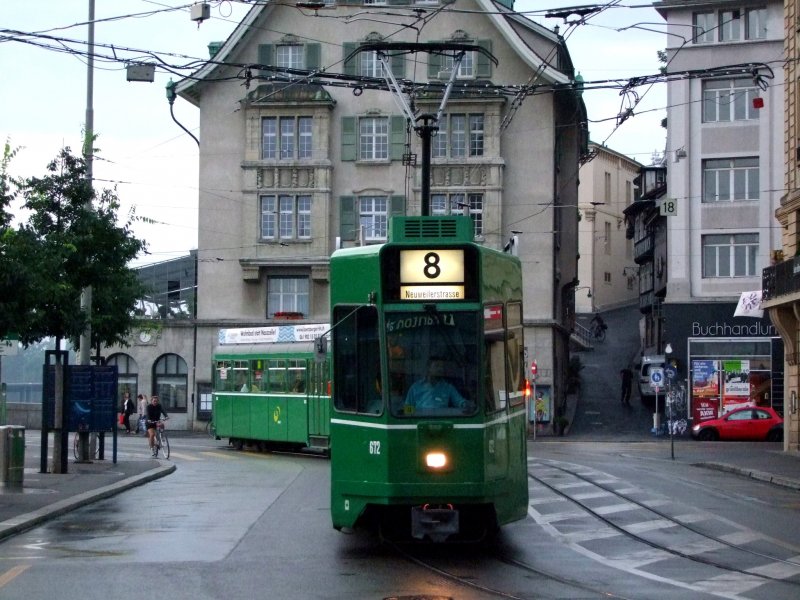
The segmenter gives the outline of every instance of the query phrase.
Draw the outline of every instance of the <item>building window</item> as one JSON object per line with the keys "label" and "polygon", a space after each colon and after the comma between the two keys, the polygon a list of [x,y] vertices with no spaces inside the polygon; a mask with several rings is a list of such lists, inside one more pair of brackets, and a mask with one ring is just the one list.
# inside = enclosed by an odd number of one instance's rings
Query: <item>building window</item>
{"label": "building window", "polygon": [[611,255],[611,223],[606,221],[604,224],[604,253],[607,255]]}
{"label": "building window", "polygon": [[605,171],[604,176],[604,203],[609,204],[611,200],[611,173]]}
{"label": "building window", "polygon": [[269,276],[268,281],[267,317],[272,318],[277,313],[299,313],[305,316],[309,314],[309,281],[308,277],[286,276]]}
{"label": "building window", "polygon": [[275,49],[276,51],[276,66],[280,68],[299,69],[303,69],[304,67],[303,45],[295,44],[289,45],[277,45]]}
{"label": "building window", "polygon": [[611,284],[611,273],[609,272],[604,272],[604,283],[607,284]]}
{"label": "building window", "polygon": [[359,220],[363,233],[365,241],[385,241],[387,234],[388,212],[388,197],[384,196],[363,196],[359,198]]}
{"label": "building window", "polygon": [[177,354],[165,354],[157,360],[153,367],[153,378],[154,386],[160,402],[168,414],[174,411],[181,412],[186,412],[187,408],[188,373],[186,361]]}
{"label": "building window", "polygon": [[714,12],[703,12],[693,14],[693,35],[694,43],[712,43],[716,39],[714,34],[716,27]]}
{"label": "building window", "polygon": [[722,235],[702,235],[703,267],[703,278],[722,277],[751,277],[756,275],[756,260],[758,249],[758,234],[726,234]]}
{"label": "building window", "polygon": [[312,117],[302,116],[300,117],[268,117],[262,118],[262,159],[310,159],[312,155],[313,140],[312,135]]}
{"label": "building window", "polygon": [[260,197],[260,212],[261,216],[260,225],[260,239],[265,240],[311,239],[311,195],[265,195]]}
{"label": "building window", "polygon": [[626,206],[634,201],[633,194],[633,186],[631,181],[627,180],[625,183],[625,204]]}
{"label": "building window", "polygon": [[740,12],[737,8],[730,10],[721,10],[718,15],[719,23],[719,41],[724,42],[737,41],[741,38],[740,27]]}
{"label": "building window", "polygon": [[745,9],[746,34],[746,39],[750,40],[759,39],[765,39],[767,32],[767,12],[765,7],[758,8]]}
{"label": "building window", "polygon": [[478,237],[483,235],[483,194],[477,193],[453,193],[449,194],[437,193],[432,193],[430,199],[430,203],[431,215],[436,216],[455,214],[463,214],[466,207],[469,215],[473,221],[474,235]]}
{"label": "building window", "polygon": [[756,200],[759,198],[759,158],[735,158],[733,159],[712,159],[703,161],[703,203],[716,202]]}
{"label": "building window", "polygon": [[759,89],[753,83],[752,79],[725,79],[703,81],[703,122],[723,122],[743,120],[753,120],[759,118],[759,110],[753,107],[753,99],[759,95]]}
{"label": "building window", "polygon": [[360,52],[359,69],[359,75],[366,77],[383,77],[383,68],[381,63],[377,56],[377,52],[373,51],[367,52]]}
{"label": "building window", "polygon": [[484,156],[484,114],[448,114],[443,116],[438,125],[439,129],[433,139],[432,148],[432,158],[459,158],[467,156]]}
{"label": "building window", "polygon": [[[469,51],[465,52],[459,65],[456,77],[459,79],[471,79],[475,77],[475,59],[474,52]],[[442,71],[446,72],[448,80],[454,67],[455,61],[455,57],[452,55],[443,55],[441,61]]]}
{"label": "building window", "polygon": [[364,117],[359,120],[359,158],[366,161],[373,160],[388,160],[389,156],[389,121],[387,117]]}

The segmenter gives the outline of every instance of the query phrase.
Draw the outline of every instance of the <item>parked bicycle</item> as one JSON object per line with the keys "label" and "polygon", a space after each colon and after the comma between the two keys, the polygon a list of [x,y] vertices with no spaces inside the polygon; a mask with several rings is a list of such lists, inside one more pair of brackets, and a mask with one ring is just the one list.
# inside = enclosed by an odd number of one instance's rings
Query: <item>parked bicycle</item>
{"label": "parked bicycle", "polygon": [[[75,431],[73,438],[73,453],[75,460],[80,460],[80,433]],[[98,440],[96,438],[94,446],[94,459],[99,459],[99,452],[100,452]],[[89,443],[91,444],[91,439],[89,439]],[[90,437],[93,434],[89,433]]]}
{"label": "parked bicycle", "polygon": [[170,448],[168,436],[165,427],[165,422],[167,418],[159,420],[156,424],[154,443],[153,456],[157,458],[160,452],[162,452],[165,459],[169,459],[170,455]]}

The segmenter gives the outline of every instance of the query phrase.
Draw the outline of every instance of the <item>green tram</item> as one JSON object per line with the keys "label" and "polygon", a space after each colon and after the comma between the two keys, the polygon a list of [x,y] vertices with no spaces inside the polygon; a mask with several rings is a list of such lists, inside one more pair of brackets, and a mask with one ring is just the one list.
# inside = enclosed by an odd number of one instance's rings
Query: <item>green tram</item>
{"label": "green tram", "polygon": [[331,512],[334,529],[373,529],[388,537],[427,539],[437,542],[456,539],[473,540],[495,532],[499,526],[526,517],[528,500],[521,264],[516,257],[474,243],[472,221],[466,216],[396,217],[390,221],[388,243],[335,251],[331,258],[332,351],[334,388],[331,418]]}
{"label": "green tram", "polygon": [[313,342],[270,343],[216,347],[213,358],[214,378],[212,404],[212,419],[215,435],[220,439],[228,438],[231,445],[238,449],[250,444],[260,449],[308,450],[327,453],[329,448],[330,390],[330,357],[315,355]]}

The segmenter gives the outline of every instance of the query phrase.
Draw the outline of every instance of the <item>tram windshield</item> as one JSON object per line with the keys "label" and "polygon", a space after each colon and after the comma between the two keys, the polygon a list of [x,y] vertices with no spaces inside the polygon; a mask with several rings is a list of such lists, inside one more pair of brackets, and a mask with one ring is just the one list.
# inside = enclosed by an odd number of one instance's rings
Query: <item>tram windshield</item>
{"label": "tram windshield", "polygon": [[479,386],[478,314],[474,312],[437,311],[432,305],[426,312],[387,312],[385,324],[389,387],[388,396],[392,413],[396,416],[446,416],[472,414],[476,411]]}

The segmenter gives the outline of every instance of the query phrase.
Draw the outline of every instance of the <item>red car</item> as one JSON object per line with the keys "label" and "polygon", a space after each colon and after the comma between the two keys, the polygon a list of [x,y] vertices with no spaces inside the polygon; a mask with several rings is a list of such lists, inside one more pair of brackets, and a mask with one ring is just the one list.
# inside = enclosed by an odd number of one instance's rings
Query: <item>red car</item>
{"label": "red car", "polygon": [[723,440],[763,440],[776,442],[783,440],[783,420],[772,407],[759,407],[751,406],[736,409],[716,419],[703,421],[693,426],[691,432],[693,438],[704,441]]}

